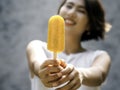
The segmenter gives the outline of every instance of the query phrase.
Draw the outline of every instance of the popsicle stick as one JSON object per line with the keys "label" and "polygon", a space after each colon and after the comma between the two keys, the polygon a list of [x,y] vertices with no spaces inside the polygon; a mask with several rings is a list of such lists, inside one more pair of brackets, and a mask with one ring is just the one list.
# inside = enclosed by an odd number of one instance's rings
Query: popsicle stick
{"label": "popsicle stick", "polygon": [[55,51],[53,54],[53,59],[56,60],[57,58],[57,53]]}

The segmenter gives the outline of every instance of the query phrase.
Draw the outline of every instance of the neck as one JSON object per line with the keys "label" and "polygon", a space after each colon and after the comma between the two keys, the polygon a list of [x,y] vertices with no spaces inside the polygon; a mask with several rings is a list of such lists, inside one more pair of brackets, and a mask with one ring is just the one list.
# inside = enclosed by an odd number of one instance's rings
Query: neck
{"label": "neck", "polygon": [[78,38],[74,38],[76,37],[72,38],[74,37],[66,37],[65,44],[65,50],[63,51],[67,54],[74,53],[82,52],[86,50],[82,47],[82,46],[80,42],[80,39]]}

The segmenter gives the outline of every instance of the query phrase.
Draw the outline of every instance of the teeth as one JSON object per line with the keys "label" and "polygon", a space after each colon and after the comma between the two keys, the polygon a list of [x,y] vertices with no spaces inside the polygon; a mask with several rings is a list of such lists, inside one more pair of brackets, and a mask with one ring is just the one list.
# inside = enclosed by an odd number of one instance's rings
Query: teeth
{"label": "teeth", "polygon": [[70,20],[66,20],[64,21],[68,24],[74,24],[74,22]]}

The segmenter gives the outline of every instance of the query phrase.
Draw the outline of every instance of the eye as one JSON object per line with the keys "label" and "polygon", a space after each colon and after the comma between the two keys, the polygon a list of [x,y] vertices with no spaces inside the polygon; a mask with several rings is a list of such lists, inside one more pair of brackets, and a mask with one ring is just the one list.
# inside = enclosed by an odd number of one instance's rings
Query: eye
{"label": "eye", "polygon": [[86,14],[86,11],[83,9],[78,9],[77,11],[80,13]]}
{"label": "eye", "polygon": [[73,8],[72,7],[72,5],[69,5],[69,4],[65,6],[69,9]]}

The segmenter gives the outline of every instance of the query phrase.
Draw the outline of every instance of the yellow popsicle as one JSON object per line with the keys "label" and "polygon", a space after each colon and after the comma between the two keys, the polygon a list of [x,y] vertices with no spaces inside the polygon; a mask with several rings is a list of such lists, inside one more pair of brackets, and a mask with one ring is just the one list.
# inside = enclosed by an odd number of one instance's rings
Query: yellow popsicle
{"label": "yellow popsicle", "polygon": [[63,51],[64,50],[65,40],[65,29],[64,20],[61,16],[57,15],[53,15],[55,16],[50,17],[48,25],[48,34],[47,45],[47,49],[53,52],[54,53],[54,58],[56,58],[56,57],[55,53],[56,54]]}

